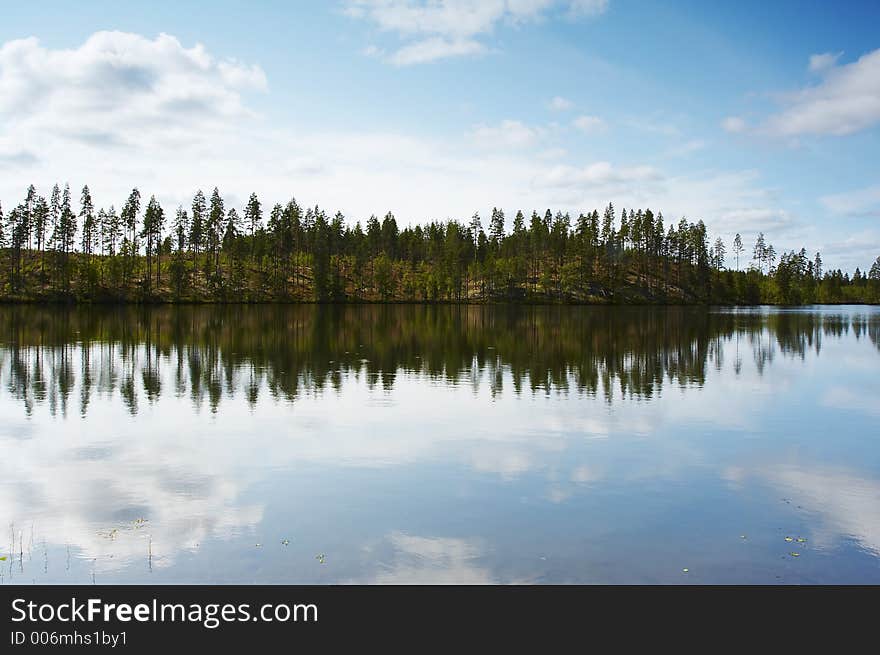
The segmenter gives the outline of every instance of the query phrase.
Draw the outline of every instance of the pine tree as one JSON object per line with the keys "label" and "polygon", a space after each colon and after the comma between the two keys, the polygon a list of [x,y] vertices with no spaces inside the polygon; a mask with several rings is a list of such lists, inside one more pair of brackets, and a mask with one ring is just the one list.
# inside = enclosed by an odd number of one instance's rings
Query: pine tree
{"label": "pine tree", "polygon": [[734,240],[733,246],[733,250],[735,254],[736,260],[737,271],[741,270],[740,269],[740,255],[744,249],[741,236],[739,233],[736,233]]}
{"label": "pine tree", "polygon": [[45,240],[46,232],[49,216],[49,207],[46,200],[43,196],[38,196],[33,209],[33,234],[36,244],[37,250],[42,251],[45,246]]}
{"label": "pine tree", "polygon": [[176,212],[173,227],[176,243],[176,249],[178,253],[182,253],[186,250],[188,237],[190,230],[190,225],[188,215],[186,210],[179,206]]}
{"label": "pine tree", "polygon": [[214,264],[214,269],[218,274],[220,271],[220,242],[225,216],[226,218],[223,199],[220,195],[219,190],[215,187],[212,193],[209,205],[205,230],[206,242],[210,257]]}
{"label": "pine tree", "polygon": [[753,259],[758,265],[759,270],[763,273],[763,267],[767,257],[767,250],[765,238],[763,232],[760,232],[756,241],[753,252]]}
{"label": "pine tree", "polygon": [[261,227],[262,219],[262,209],[256,193],[252,193],[249,198],[248,202],[245,209],[244,218],[245,223],[248,227],[250,238],[251,236],[251,257],[254,257],[256,242],[256,236],[258,231]]}
{"label": "pine tree", "polygon": [[504,237],[505,231],[505,218],[503,210],[497,208],[493,208],[489,229],[489,239],[494,252],[498,252]]}
{"label": "pine tree", "polygon": [[726,254],[726,249],[721,237],[717,237],[714,243],[712,255],[713,255],[713,267],[717,270],[722,270],[724,266]]}
{"label": "pine tree", "polygon": [[79,216],[82,224],[81,249],[87,258],[92,254],[94,245],[97,239],[96,220],[93,202],[87,185],[82,188],[80,207],[80,212]]}
{"label": "pine tree", "polygon": [[117,247],[122,235],[122,227],[120,219],[113,205],[110,208],[106,213],[102,222],[103,240],[103,248],[105,253],[113,258],[117,253]]}
{"label": "pine tree", "polygon": [[31,183],[27,190],[25,201],[22,208],[22,227],[23,231],[22,242],[23,247],[26,244],[28,250],[32,249],[33,225],[33,212],[36,201],[36,188]]}
{"label": "pine tree", "polygon": [[478,212],[474,214],[469,223],[469,232],[473,247],[474,262],[477,262],[477,254],[479,238],[479,235],[482,231],[481,220]]}
{"label": "pine tree", "polygon": [[71,195],[69,185],[66,184],[62,196],[61,216],[63,252],[67,254],[74,250],[75,239],[77,230],[76,217],[72,210],[72,206]]}
{"label": "pine tree", "polygon": [[161,237],[164,224],[164,211],[155,196],[151,196],[144,214],[142,229],[140,236],[146,240],[145,246],[147,265],[147,292],[151,293],[152,283],[152,255],[156,254],[156,284],[158,289],[160,285],[161,262],[160,258],[161,248]]}
{"label": "pine tree", "polygon": [[880,281],[880,256],[878,256],[872,265],[869,271],[868,275],[868,279],[876,281]]}
{"label": "pine tree", "polygon": [[198,190],[193,199],[191,208],[192,210],[192,217],[190,225],[189,239],[190,247],[193,253],[193,264],[195,267],[196,259],[204,242],[205,234],[205,226],[207,207],[205,197],[202,191]]}
{"label": "pine tree", "polygon": [[137,222],[141,204],[141,196],[138,189],[134,188],[130,194],[121,212],[121,217],[124,228],[128,231],[128,238],[132,255],[138,252],[137,242]]}
{"label": "pine tree", "polygon": [[60,230],[59,225],[61,209],[61,193],[58,184],[54,184],[50,198],[50,218],[51,230],[49,240],[49,245],[51,249],[56,250],[60,249],[58,241],[60,234]]}

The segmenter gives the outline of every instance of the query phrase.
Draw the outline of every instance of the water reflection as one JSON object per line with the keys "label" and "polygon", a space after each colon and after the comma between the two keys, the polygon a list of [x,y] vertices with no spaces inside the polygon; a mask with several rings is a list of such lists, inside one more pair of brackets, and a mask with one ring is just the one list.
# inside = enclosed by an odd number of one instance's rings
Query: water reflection
{"label": "water reflection", "polygon": [[[703,309],[365,306],[357,307],[259,306],[66,309],[0,306],[0,452],[0,526],[9,526],[2,576],[15,581],[448,582],[856,581],[880,578],[874,560],[880,553],[871,507],[880,499],[880,449],[868,436],[875,432],[880,313],[869,308],[707,311]],[[789,561],[779,530],[808,533],[811,556]],[[695,574],[680,581],[682,565]]]}
{"label": "water reflection", "polygon": [[84,416],[94,395],[118,394],[131,414],[137,414],[142,402],[155,403],[163,393],[189,396],[197,410],[205,404],[216,413],[223,398],[240,394],[254,407],[262,393],[288,401],[330,388],[339,391],[344,376],[364,377],[370,388],[393,389],[396,377],[403,372],[421,373],[430,381],[488,386],[494,395],[503,391],[506,370],[514,392],[571,391],[601,396],[611,403],[615,394],[646,399],[661,391],[663,384],[704,385],[707,366],[723,367],[725,346],[735,341],[737,368],[742,368],[740,346],[751,352],[759,375],[777,354],[804,358],[810,350],[819,355],[823,337],[866,336],[880,349],[880,324],[875,313],[803,312],[708,312],[696,309],[423,307],[366,306],[353,308],[272,306],[228,307],[95,308],[73,312],[41,307],[8,307],[0,310],[3,339],[0,370],[7,389],[31,414],[35,404],[46,402],[51,413],[66,415],[72,405]]}

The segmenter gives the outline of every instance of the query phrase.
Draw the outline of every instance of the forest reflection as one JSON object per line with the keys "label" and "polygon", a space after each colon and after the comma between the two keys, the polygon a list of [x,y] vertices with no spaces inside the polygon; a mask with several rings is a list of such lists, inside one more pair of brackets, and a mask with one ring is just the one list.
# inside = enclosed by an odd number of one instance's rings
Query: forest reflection
{"label": "forest reflection", "polygon": [[414,373],[440,384],[488,384],[492,393],[526,393],[576,392],[604,398],[609,404],[617,397],[651,398],[666,385],[703,386],[710,366],[720,369],[726,356],[732,358],[736,374],[750,358],[760,375],[777,355],[804,358],[810,352],[820,353],[823,338],[866,337],[880,350],[880,313],[848,309],[812,311],[708,310],[704,308],[367,305],[353,306],[274,305],[75,307],[15,305],[0,307],[0,384],[30,412],[44,402],[52,414],[76,411],[85,416],[92,396],[118,393],[132,415],[143,402],[153,403],[163,394],[188,395],[195,406],[218,411],[224,397],[242,396],[253,407],[263,395],[286,401],[332,389],[338,390],[349,375],[365,380],[371,389],[392,390],[400,373]]}

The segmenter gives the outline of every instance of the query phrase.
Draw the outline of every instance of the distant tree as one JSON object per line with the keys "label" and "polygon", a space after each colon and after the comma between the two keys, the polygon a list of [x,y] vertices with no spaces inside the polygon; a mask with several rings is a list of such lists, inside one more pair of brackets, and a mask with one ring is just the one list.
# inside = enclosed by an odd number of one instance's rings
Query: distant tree
{"label": "distant tree", "polygon": [[774,247],[771,243],[765,250],[765,256],[766,262],[768,269],[768,273],[772,272],[775,263],[777,258],[776,252]]}
{"label": "distant tree", "polygon": [[256,236],[258,231],[261,227],[262,219],[262,209],[256,193],[252,193],[245,208],[244,217],[244,221],[248,228],[248,232],[251,239],[251,257],[254,257],[256,242]]}
{"label": "distant tree", "polygon": [[165,220],[164,211],[154,195],[150,197],[144,216],[141,235],[145,240],[147,267],[147,274],[146,279],[148,292],[151,292],[152,254],[156,255],[156,283],[157,291],[160,287],[161,259],[161,247],[162,233]]}
{"label": "distant tree", "polygon": [[725,246],[721,237],[717,237],[713,246],[712,252],[713,258],[713,267],[717,270],[722,270],[724,267],[726,252]]}
{"label": "distant tree", "polygon": [[58,224],[60,219],[61,205],[61,192],[57,183],[53,187],[50,198],[50,207],[49,212],[50,224],[47,228],[51,227],[51,231],[49,234],[49,247],[55,251],[58,247],[56,240],[56,236],[60,233]]}
{"label": "distant tree", "polygon": [[[555,298],[582,300],[598,294],[614,300],[634,298],[711,302],[877,302],[880,298],[880,261],[874,262],[867,273],[858,267],[851,277],[839,270],[825,272],[819,252],[811,261],[804,250],[777,253],[761,232],[754,247],[754,264],[745,275],[725,270],[727,250],[720,236],[711,241],[703,220],[665,225],[662,214],[639,208],[622,209],[618,224],[613,205],[580,213],[573,224],[569,214],[561,211],[532,212],[528,225],[523,211],[516,211],[511,234],[505,233],[504,211],[495,206],[485,233],[478,213],[466,222],[450,220],[399,228],[391,211],[381,221],[372,215],[363,230],[359,221],[349,226],[340,211],[331,216],[317,206],[302,210],[295,200],[273,206],[264,227],[259,199],[252,193],[240,217],[236,209],[227,210],[216,187],[207,202],[201,190],[193,197],[192,216],[179,206],[168,235],[164,231],[165,214],[155,197],[151,197],[140,225],[140,192],[134,187],[118,216],[114,208],[97,210],[87,184],[83,187],[78,212],[73,211],[69,184],[61,191],[56,183],[48,201],[29,185],[24,201],[5,214],[0,207],[0,260],[4,291],[28,297],[37,281],[50,283],[55,292],[91,298],[97,284],[121,298],[137,297],[136,281],[148,293],[162,294],[163,256],[174,254],[164,265],[171,277],[173,297],[181,299],[184,283],[203,269],[207,285],[193,285],[194,298],[266,297],[267,291],[288,298],[293,284],[293,297],[332,301],[354,298],[468,300],[491,297],[503,288],[508,296],[541,291]],[[732,244],[738,272],[743,245],[741,235],[736,234]],[[34,274],[32,247],[41,255],[40,272]],[[249,257],[258,264],[258,270],[245,268]],[[71,287],[71,271],[78,273]]]}
{"label": "distant tree", "polygon": [[477,253],[479,240],[479,236],[482,231],[481,221],[479,213],[475,213],[468,224],[470,235],[473,247],[474,260],[476,263],[477,257]]}
{"label": "distant tree", "polygon": [[175,214],[174,224],[172,226],[175,237],[176,252],[181,253],[186,250],[189,231],[190,233],[190,224],[187,212],[183,207],[179,206]]}
{"label": "distant tree", "polygon": [[193,255],[193,264],[194,264],[204,242],[204,231],[207,207],[205,197],[202,191],[198,190],[193,199],[192,204],[192,217],[190,225],[189,240]]}
{"label": "distant tree", "polygon": [[40,251],[40,268],[43,273],[45,270],[45,250],[46,232],[49,220],[49,206],[46,200],[43,196],[39,196],[36,201],[33,211],[33,229],[37,250]]}
{"label": "distant tree", "polygon": [[220,195],[219,190],[215,187],[212,193],[210,200],[205,231],[206,243],[210,259],[213,263],[213,270],[219,274],[220,268],[220,242],[226,216],[223,199]]}
{"label": "distant tree", "polygon": [[388,212],[383,219],[381,226],[381,250],[387,254],[389,258],[394,259],[397,257],[397,243],[399,236],[399,229],[393,213]]}
{"label": "distant tree", "polygon": [[767,248],[765,238],[763,232],[760,232],[756,241],[753,252],[753,259],[757,264],[759,270],[763,272],[763,268],[767,257]]}
{"label": "distant tree", "polygon": [[130,194],[122,209],[121,214],[122,223],[128,233],[128,237],[132,253],[136,253],[138,249],[137,246],[137,224],[141,203],[141,196],[138,189],[134,188]]}
{"label": "distant tree", "polygon": [[733,244],[733,249],[736,259],[736,263],[737,271],[741,270],[740,269],[740,255],[744,249],[741,236],[739,233],[736,233]]}
{"label": "distant tree", "polygon": [[[72,210],[71,203],[71,195],[69,185],[66,184],[57,203],[57,218],[52,236],[52,241],[59,256],[58,261],[58,268],[65,292],[69,291],[70,274],[69,255],[73,248],[76,232],[76,217]],[[53,191],[53,203],[56,201]]]}
{"label": "distant tree", "polygon": [[38,196],[34,205],[32,212],[32,220],[33,234],[36,244],[37,250],[42,251],[45,246],[45,240],[49,217],[49,207],[46,199],[42,196]]}
{"label": "distant tree", "polygon": [[114,206],[112,204],[110,209],[106,212],[102,221],[103,241],[104,252],[108,255],[112,257],[117,254],[117,247],[122,236],[122,226]]}
{"label": "distant tree", "polygon": [[88,186],[85,185],[82,190],[80,204],[80,212],[79,217],[82,225],[81,244],[81,250],[87,257],[92,254],[99,235],[94,206]]}
{"label": "distant tree", "polygon": [[505,218],[503,210],[497,208],[493,208],[492,214],[489,227],[489,240],[492,246],[493,253],[497,253],[500,249],[505,232]]}

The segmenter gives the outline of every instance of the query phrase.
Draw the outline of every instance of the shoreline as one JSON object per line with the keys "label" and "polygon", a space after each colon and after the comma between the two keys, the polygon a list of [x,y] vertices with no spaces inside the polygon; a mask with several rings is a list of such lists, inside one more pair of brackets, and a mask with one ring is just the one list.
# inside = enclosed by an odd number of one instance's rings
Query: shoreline
{"label": "shoreline", "polygon": [[0,306],[62,306],[66,307],[91,306],[109,307],[152,306],[332,306],[336,307],[355,306],[466,306],[523,307],[650,307],[656,308],[687,307],[784,307],[845,306],[864,306],[871,307],[880,306],[880,303],[851,301],[845,302],[820,302],[793,304],[765,302],[747,304],[711,302],[575,302],[567,301],[557,302],[536,300],[504,301],[464,300],[437,300],[433,301],[417,300],[356,300],[334,301],[302,300],[202,300],[195,299],[181,300],[114,300],[18,299],[0,298]]}

